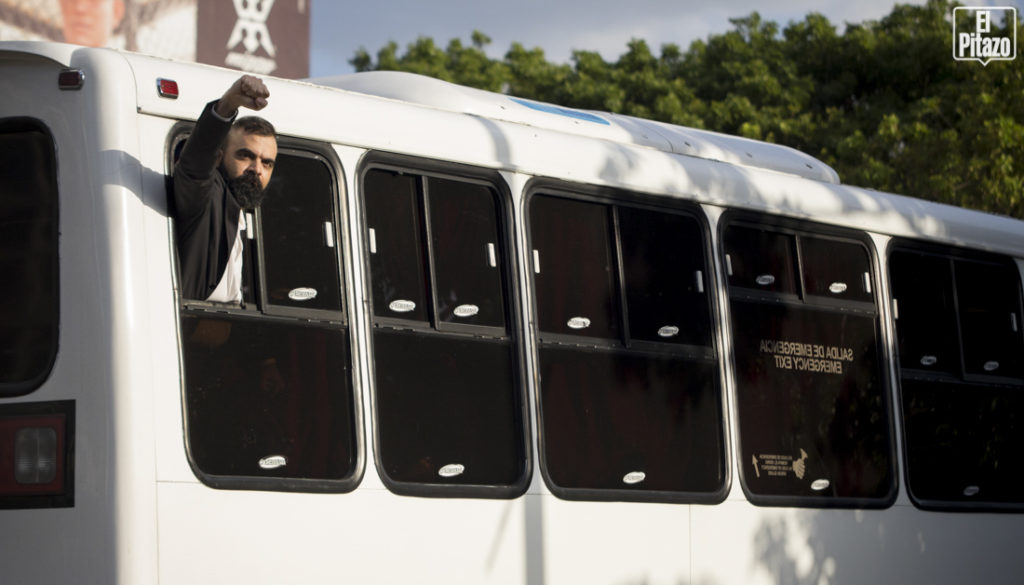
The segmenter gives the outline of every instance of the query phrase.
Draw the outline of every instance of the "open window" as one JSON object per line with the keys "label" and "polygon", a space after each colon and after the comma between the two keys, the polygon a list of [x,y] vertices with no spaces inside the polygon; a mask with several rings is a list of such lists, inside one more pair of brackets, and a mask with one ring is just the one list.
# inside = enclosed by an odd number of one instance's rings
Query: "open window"
{"label": "open window", "polygon": [[597,197],[541,185],[529,196],[528,207],[534,300],[537,319],[541,450],[545,480],[556,495],[570,499],[711,502],[724,498],[726,483],[725,446],[718,361],[713,343],[706,229],[690,207],[662,208],[644,206],[628,195],[608,192]]}
{"label": "open window", "polygon": [[354,488],[362,467],[356,397],[353,388],[350,330],[343,302],[337,164],[316,149],[281,146],[266,201],[246,218],[243,306],[183,300],[181,311],[182,352],[184,363],[187,443],[190,461],[198,476],[207,484],[221,488],[343,492]]}
{"label": "open window", "polygon": [[440,496],[515,497],[525,491],[529,478],[528,435],[518,340],[512,325],[518,321],[510,287],[512,272],[508,200],[496,175],[470,169],[427,166],[417,161],[389,158],[371,160],[362,173],[362,200],[365,213],[365,237],[372,304],[372,344],[378,467],[388,487],[397,493]]}
{"label": "open window", "polygon": [[809,224],[781,224],[761,218],[727,215],[722,228],[723,258],[728,279],[734,353],[741,471],[745,492],[755,504],[773,505],[884,507],[892,502],[896,492],[890,410],[884,365],[880,351],[879,322],[870,252],[862,235],[829,231]]}
{"label": "open window", "polygon": [[1017,265],[1009,258],[900,241],[891,249],[889,267],[898,345],[908,483],[912,500],[923,508],[990,509],[1022,509],[1024,499],[1018,487],[1024,479],[1024,423],[1018,414],[1024,411],[1024,335],[1022,331],[1021,277]]}

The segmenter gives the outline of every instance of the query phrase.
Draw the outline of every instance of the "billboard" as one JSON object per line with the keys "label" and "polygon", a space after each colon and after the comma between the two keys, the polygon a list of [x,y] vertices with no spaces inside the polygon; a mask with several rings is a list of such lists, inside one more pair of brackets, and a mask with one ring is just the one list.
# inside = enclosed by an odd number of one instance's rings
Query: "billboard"
{"label": "billboard", "polygon": [[259,74],[291,78],[303,78],[309,76],[310,30],[310,0],[0,0],[0,40],[53,40],[88,46],[117,48],[167,58],[211,64]]}

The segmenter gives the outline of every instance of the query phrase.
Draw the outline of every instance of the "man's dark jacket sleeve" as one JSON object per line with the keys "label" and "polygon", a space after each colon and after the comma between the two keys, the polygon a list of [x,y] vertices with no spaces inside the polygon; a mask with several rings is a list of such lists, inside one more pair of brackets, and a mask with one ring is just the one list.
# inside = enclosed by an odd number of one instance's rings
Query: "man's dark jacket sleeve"
{"label": "man's dark jacket sleeve", "polygon": [[237,233],[240,207],[230,195],[224,178],[218,168],[218,153],[231,127],[231,121],[224,121],[212,113],[215,101],[206,105],[182,151],[173,173],[173,193],[179,256],[181,267],[181,290],[184,298],[202,300],[207,298],[215,289],[225,270],[229,253]]}

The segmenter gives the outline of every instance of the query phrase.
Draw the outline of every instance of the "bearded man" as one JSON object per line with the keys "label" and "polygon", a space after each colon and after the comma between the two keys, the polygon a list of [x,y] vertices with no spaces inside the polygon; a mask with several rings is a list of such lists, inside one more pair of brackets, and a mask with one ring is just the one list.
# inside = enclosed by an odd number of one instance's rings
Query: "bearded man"
{"label": "bearded man", "polygon": [[277,155],[276,130],[267,120],[254,116],[236,118],[241,106],[258,112],[268,104],[269,91],[260,79],[243,74],[219,99],[206,105],[182,151],[173,173],[173,194],[181,271],[181,290],[184,298],[229,303],[242,303],[242,273],[246,226],[246,211],[253,211],[264,198]]}

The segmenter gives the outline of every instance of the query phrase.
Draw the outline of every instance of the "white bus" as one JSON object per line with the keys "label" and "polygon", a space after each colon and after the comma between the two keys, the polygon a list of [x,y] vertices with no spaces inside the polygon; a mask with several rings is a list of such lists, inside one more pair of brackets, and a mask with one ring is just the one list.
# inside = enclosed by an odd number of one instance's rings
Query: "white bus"
{"label": "white bus", "polygon": [[1024,222],[844,185],[827,164],[785,147],[611,114],[567,109],[398,73],[367,73],[310,83],[267,78],[280,152],[269,198],[250,220],[254,277],[240,306],[182,298],[168,193],[175,154],[207,101],[217,98],[239,73],[114,51],[48,43],[2,43],[0,57],[0,582],[5,585],[261,583],[757,584],[1020,583],[1024,568],[1024,339],[1021,331]]}

